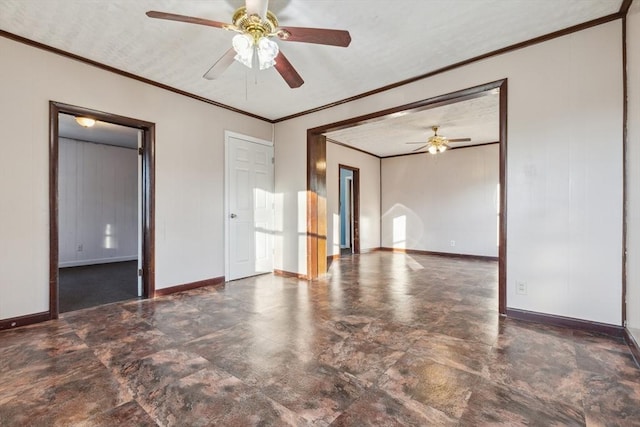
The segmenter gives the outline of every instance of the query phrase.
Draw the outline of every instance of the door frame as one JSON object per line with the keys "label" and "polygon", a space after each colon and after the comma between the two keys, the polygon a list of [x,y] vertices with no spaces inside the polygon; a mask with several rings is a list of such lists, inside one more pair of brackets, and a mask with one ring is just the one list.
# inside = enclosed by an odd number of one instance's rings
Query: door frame
{"label": "door frame", "polygon": [[[353,254],[360,254],[360,235],[359,230],[360,208],[360,189],[359,168],[349,166],[339,163],[338,168],[339,189],[338,196],[340,199],[342,192],[342,183],[340,171],[343,169],[352,171],[352,185],[353,189],[352,194],[353,208],[349,210],[353,218],[353,228],[351,238],[353,240],[353,244],[351,248]],[[341,202],[339,199],[339,206]]]}
{"label": "door frame", "polygon": [[[224,147],[225,151],[224,158],[224,242],[224,256],[225,282],[229,280],[230,274],[230,210],[229,189],[230,181],[229,177],[230,153],[230,138],[241,139],[250,142],[271,147],[275,149],[273,141],[266,140],[250,136],[232,131],[224,130]],[[272,179],[274,180],[272,188],[275,189],[275,166],[272,160],[271,166],[272,170]],[[275,215],[275,210],[272,205],[272,215]],[[272,241],[272,245],[276,242]]]}
{"label": "door frame", "polygon": [[93,118],[97,120],[134,128],[141,130],[143,144],[140,151],[142,166],[141,188],[142,222],[142,236],[138,236],[142,244],[142,270],[143,298],[153,298],[155,294],[155,124],[150,122],[54,101],[49,101],[49,121],[50,127],[49,150],[49,260],[49,317],[56,320],[59,316],[59,278],[58,265],[59,261],[58,186],[59,158],[59,125],[58,118],[60,113]]}
{"label": "door frame", "polygon": [[498,260],[498,310],[500,315],[506,315],[507,294],[506,290],[507,250],[507,108],[508,78],[491,82],[376,112],[308,129],[307,131],[307,279],[313,280],[327,273],[327,222],[326,199],[327,195],[326,176],[326,137],[323,133],[344,129],[365,123],[383,120],[399,113],[405,114],[451,104],[460,101],[481,97],[495,90],[499,90],[499,152],[500,216]]}

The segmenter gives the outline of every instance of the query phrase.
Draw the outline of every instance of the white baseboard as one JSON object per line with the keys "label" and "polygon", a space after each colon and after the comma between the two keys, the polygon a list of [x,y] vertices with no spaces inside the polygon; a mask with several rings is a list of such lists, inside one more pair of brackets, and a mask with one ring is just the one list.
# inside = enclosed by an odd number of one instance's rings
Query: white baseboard
{"label": "white baseboard", "polygon": [[132,256],[125,256],[108,258],[85,260],[79,260],[67,261],[59,262],[59,268],[72,267],[91,265],[111,263],[129,261],[133,261],[138,259],[137,254]]}

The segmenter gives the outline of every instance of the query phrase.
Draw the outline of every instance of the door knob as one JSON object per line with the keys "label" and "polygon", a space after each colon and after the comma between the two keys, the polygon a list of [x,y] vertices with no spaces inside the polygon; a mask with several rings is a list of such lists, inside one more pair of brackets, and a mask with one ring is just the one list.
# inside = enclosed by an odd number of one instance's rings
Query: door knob
{"label": "door knob", "polygon": [[231,218],[235,218],[238,216],[236,214],[232,213],[230,215]]}

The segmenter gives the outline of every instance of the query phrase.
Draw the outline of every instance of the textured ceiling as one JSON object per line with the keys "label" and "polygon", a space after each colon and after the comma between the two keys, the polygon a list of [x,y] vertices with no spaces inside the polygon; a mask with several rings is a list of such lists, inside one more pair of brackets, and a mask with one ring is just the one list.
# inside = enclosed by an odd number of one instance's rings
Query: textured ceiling
{"label": "textured ceiling", "polygon": [[139,130],[135,128],[129,127],[98,121],[93,127],[87,128],[80,126],[75,120],[74,116],[66,114],[59,114],[59,135],[60,137],[103,144],[131,148],[137,148]]}
{"label": "textured ceiling", "polygon": [[453,148],[497,142],[499,138],[499,90],[493,90],[485,96],[455,103],[440,107],[388,118],[341,130],[325,133],[328,139],[347,145],[380,157],[408,154],[424,145],[422,144],[409,144],[413,142],[421,142],[425,144],[428,138],[433,135],[432,126],[439,126],[438,134],[451,139],[466,138],[472,138],[467,142],[451,142],[449,147]]}
{"label": "textured ceiling", "polygon": [[256,73],[235,62],[217,81],[207,81],[201,77],[229,47],[234,33],[205,26],[152,19],[145,16],[147,10],[156,10],[229,22],[235,9],[245,3],[240,0],[0,0],[0,29],[232,107],[270,119],[277,119],[331,103],[435,70],[492,51],[594,19],[618,12],[622,0],[327,0],[272,0],[269,7],[277,16],[282,26],[321,27],[350,30],[352,44],[347,48],[279,41],[281,49],[305,80],[302,88],[290,89],[273,68]]}

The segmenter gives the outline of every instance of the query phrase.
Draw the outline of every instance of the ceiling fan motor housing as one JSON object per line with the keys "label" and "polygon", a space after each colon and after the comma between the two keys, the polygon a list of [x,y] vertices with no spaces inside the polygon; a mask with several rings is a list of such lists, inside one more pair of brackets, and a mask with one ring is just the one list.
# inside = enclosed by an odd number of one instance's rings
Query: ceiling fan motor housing
{"label": "ceiling fan motor housing", "polygon": [[272,12],[267,11],[264,21],[259,15],[248,15],[245,7],[240,7],[234,14],[232,20],[234,26],[246,34],[250,34],[256,44],[263,37],[269,37],[274,35],[279,24],[276,17]]}

